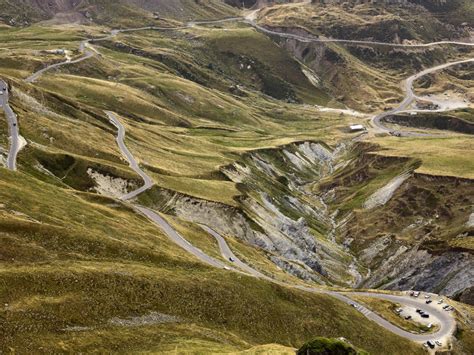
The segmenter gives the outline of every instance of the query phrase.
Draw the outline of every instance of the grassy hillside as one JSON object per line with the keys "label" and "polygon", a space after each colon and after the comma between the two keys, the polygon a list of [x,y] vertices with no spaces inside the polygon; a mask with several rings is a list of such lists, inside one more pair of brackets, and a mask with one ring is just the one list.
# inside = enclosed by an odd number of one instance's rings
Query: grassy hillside
{"label": "grassy hillside", "polygon": [[370,4],[362,4],[353,6],[325,5],[314,4],[302,6],[292,4],[284,6],[270,7],[260,13],[261,23],[273,26],[297,26],[315,34],[336,38],[353,39],[371,39],[383,42],[394,42],[406,40],[413,40],[430,41],[456,35],[455,31],[444,24],[442,19],[436,19],[432,13],[420,7],[415,11],[412,7],[386,6],[374,6]]}
{"label": "grassy hillside", "polygon": [[0,0],[2,11],[0,21],[15,26],[23,26],[42,21],[48,21],[52,23],[96,23],[107,24],[116,26],[123,25],[131,26],[145,23],[152,24],[161,18],[181,20],[222,18],[237,14],[236,9],[218,0],[207,0],[198,2],[193,0],[154,0],[150,1],[136,0],[121,0],[112,2],[104,0],[83,0],[79,1],[67,0],[62,1],[32,0],[12,1]]}
{"label": "grassy hillside", "polygon": [[[0,352],[32,353],[40,349],[45,352],[202,352],[257,353],[289,351],[318,336],[347,338],[353,345],[371,353],[416,354],[424,352],[421,347],[380,328],[351,307],[327,295],[306,293],[204,265],[171,242],[157,227],[116,198],[142,184],[123,159],[115,141],[116,130],[107,119],[104,110],[114,110],[127,131],[126,145],[157,185],[140,199],[170,214],[164,217],[195,246],[218,259],[222,259],[215,240],[177,212],[180,197],[192,205],[209,204],[225,212],[246,213],[243,220],[258,233],[278,234],[275,225],[265,225],[267,215],[283,213],[289,219],[287,234],[297,235],[292,228],[299,223],[331,273],[322,281],[333,280],[343,283],[352,278],[352,253],[329,237],[333,207],[345,212],[361,208],[364,199],[408,166],[436,174],[469,177],[471,161],[466,153],[472,142],[463,136],[422,141],[379,137],[374,140],[384,149],[380,154],[411,157],[424,162],[395,158],[395,163],[361,162],[350,148],[349,123],[364,123],[365,118],[319,110],[316,105],[341,107],[354,101],[364,108],[393,104],[400,96],[399,81],[409,72],[386,65],[397,53],[382,55],[384,64],[365,63],[366,54],[333,45],[324,48],[325,58],[319,72],[303,63],[297,52],[243,24],[228,23],[175,30],[127,33],[93,44],[97,56],[47,73],[32,85],[23,81],[36,70],[66,58],[49,50],[65,48],[77,59],[80,41],[110,33],[110,27],[164,23],[153,16],[170,17],[169,22],[190,18],[219,18],[233,15],[236,11],[218,1],[121,1],[119,5],[97,0],[81,2],[77,7],[60,9],[93,19],[86,25],[35,25],[23,28],[0,26],[0,77],[11,85],[11,106],[18,115],[20,131],[29,144],[20,152],[18,173],[0,169],[0,237],[3,247],[0,251]],[[296,280],[273,261],[277,253],[230,233],[225,235],[237,255],[259,269],[282,280]],[[320,142],[330,155],[337,143],[346,142],[349,150],[331,166],[296,169],[302,141]],[[26,1],[5,7],[6,18],[19,13],[28,21],[50,20],[53,13],[37,11]],[[323,203],[317,194],[335,178],[344,181],[342,193],[329,198],[323,223],[314,216]],[[420,66],[461,54],[455,51],[431,51],[406,55]],[[240,181],[223,172],[238,161],[248,165],[250,178]],[[6,126],[0,127],[0,142],[5,152],[8,141]],[[265,206],[270,214],[252,215],[250,207]],[[367,168],[367,181],[350,180],[355,175]],[[282,173],[278,177],[264,172],[272,164]],[[456,208],[456,222],[468,212]],[[346,89],[361,93],[343,98]],[[352,86],[347,79],[349,73],[358,79]],[[295,189],[289,180],[300,180]],[[290,260],[304,269],[301,260]],[[261,157],[264,164],[257,164],[255,157]],[[443,226],[452,227],[443,216]]]}
{"label": "grassy hillside", "polygon": [[[17,174],[1,171],[2,195],[1,237],[7,248],[2,250],[0,267],[2,315],[1,327],[2,349],[14,349],[19,352],[29,352],[41,347],[46,351],[85,351],[103,349],[126,351],[165,349],[185,336],[194,340],[179,346],[200,346],[214,332],[222,334],[211,342],[219,349],[244,349],[252,345],[276,342],[295,347],[314,334],[345,336],[366,349],[375,349],[383,344],[397,353],[406,349],[416,352],[416,347],[384,331],[347,306],[329,297],[290,290],[236,274],[212,269],[199,263],[164,237],[159,230],[126,206],[91,194],[81,194],[45,183],[21,173]],[[170,317],[146,318],[152,312],[174,316]],[[159,333],[161,337],[149,336]]]}

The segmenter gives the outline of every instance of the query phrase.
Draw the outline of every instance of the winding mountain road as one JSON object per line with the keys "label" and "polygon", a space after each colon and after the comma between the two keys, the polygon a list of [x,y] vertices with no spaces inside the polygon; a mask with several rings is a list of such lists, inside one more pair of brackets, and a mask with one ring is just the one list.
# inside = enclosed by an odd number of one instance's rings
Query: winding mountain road
{"label": "winding mountain road", "polygon": [[411,47],[416,48],[431,47],[443,45],[474,46],[474,43],[455,41],[441,41],[429,43],[413,44],[402,44],[370,41],[338,39],[297,35],[271,30],[258,24],[255,19],[257,13],[261,10],[256,10],[244,17],[234,17],[217,20],[201,21],[190,21],[181,26],[171,27],[147,26],[134,28],[116,29],[111,30],[110,34],[104,37],[87,39],[80,42],[79,48],[79,52],[84,55],[74,60],[67,59],[66,61],[53,64],[39,70],[24,80],[29,83],[33,83],[45,73],[51,70],[64,66],[81,62],[93,57],[98,53],[92,50],[86,50],[89,44],[111,39],[121,33],[125,33],[150,30],[161,31],[180,30],[190,28],[199,25],[203,25],[216,24],[230,22],[243,22],[253,27],[257,30],[267,34],[300,41],[305,42],[328,43],[336,43],[358,45],[374,45],[407,48]]}
{"label": "winding mountain road", "polygon": [[425,133],[401,131],[395,131],[384,125],[383,120],[386,117],[407,111],[410,105],[415,101],[416,97],[413,86],[414,82],[418,79],[426,75],[445,69],[449,67],[467,63],[474,63],[474,58],[447,63],[426,69],[412,76],[405,80],[404,84],[405,98],[399,105],[399,106],[391,110],[373,116],[372,121],[373,125],[383,132],[390,132],[398,136],[409,137],[440,137],[436,135]]}
{"label": "winding mountain road", "polygon": [[316,37],[309,34],[306,36],[276,31],[260,25],[252,18],[246,18],[242,21],[254,27],[257,30],[266,34],[278,36],[283,38],[292,39],[308,43],[337,43],[349,45],[359,45],[380,46],[398,48],[427,48],[445,45],[450,45],[474,47],[474,43],[470,42],[452,41],[441,41],[426,43],[396,43],[360,40],[337,39],[324,37]]}
{"label": "winding mountain road", "polygon": [[[212,266],[223,269],[224,268],[228,268],[226,264],[209,256],[197,248],[192,245],[176,231],[171,226],[165,219],[155,212],[148,208],[133,203],[133,208],[140,213],[145,216],[151,221],[162,229],[170,239],[178,245],[204,262]],[[126,146],[125,141],[125,128],[114,113],[110,111],[105,111],[110,121],[117,129],[116,141],[122,155],[128,162],[130,167],[145,181],[143,186],[119,198],[124,201],[128,201],[136,197],[147,190],[151,188],[154,184],[150,176],[140,168],[139,164]]]}
{"label": "winding mountain road", "polygon": [[[254,269],[237,258],[228,245],[223,237],[213,230],[206,226],[200,226],[207,232],[215,238],[218,244],[222,255],[225,260],[232,258],[234,265],[248,275],[269,281],[287,287],[295,288],[307,292],[328,294],[348,304],[356,305],[358,310],[365,316],[386,329],[405,338],[418,342],[451,336],[455,328],[455,321],[451,313],[440,311],[435,306],[427,305],[421,300],[417,300],[406,296],[400,296],[362,292],[337,292],[313,287],[289,284],[275,280]],[[32,83],[49,70],[65,65],[77,63],[96,55],[91,51],[86,49],[89,43],[109,39],[120,33],[147,30],[173,30],[186,28],[201,24],[208,24],[233,21],[245,21],[257,29],[265,33],[303,41],[324,42],[333,42],[366,45],[384,45],[394,47],[428,47],[442,45],[451,45],[474,46],[473,43],[446,41],[423,44],[399,44],[318,38],[309,38],[302,36],[282,33],[270,30],[244,18],[232,18],[222,20],[212,21],[190,22],[185,26],[173,28],[144,27],[132,29],[113,30],[109,36],[97,39],[91,39],[81,42],[79,50],[85,55],[75,60],[54,64],[35,73],[25,80]],[[412,334],[395,326],[348,297],[351,295],[358,295],[389,300],[410,307],[414,307],[422,309],[429,313],[439,324],[440,328],[437,332],[430,334]],[[133,208],[161,228],[166,235],[179,246],[196,257],[203,262],[217,268],[238,271],[224,262],[211,257],[191,244],[157,213],[150,209],[134,204]],[[143,179],[144,183],[142,187],[121,197],[122,201],[129,201],[153,186],[153,181],[141,168],[125,144],[125,129],[113,112],[106,111],[109,120],[118,130],[116,140],[121,153],[129,163],[130,167]],[[376,115],[373,119],[374,124],[384,131],[389,130],[380,122],[384,117],[404,110],[414,101],[413,82],[422,76],[453,65],[474,61],[474,58],[462,61],[449,63],[425,70],[407,79],[405,85],[406,97],[396,109]],[[14,129],[18,125],[12,127],[11,137],[14,142],[16,136],[18,146],[18,132]],[[2,106],[8,111],[8,93],[3,99]],[[12,112],[7,114],[9,121],[16,122],[16,116]]]}
{"label": "winding mountain road", "polygon": [[[203,229],[215,238],[217,242],[222,255],[226,260],[233,259],[233,263],[249,275],[275,283],[286,287],[295,288],[304,291],[313,293],[326,294],[334,297],[347,304],[356,305],[359,312],[369,319],[388,330],[398,335],[416,342],[424,342],[434,339],[444,339],[452,335],[456,327],[456,323],[451,313],[441,310],[434,305],[429,305],[425,303],[423,299],[419,299],[406,296],[400,296],[369,292],[337,292],[319,288],[297,285],[279,281],[265,275],[239,260],[231,250],[224,238],[212,229],[204,225],[200,225]],[[370,297],[382,299],[410,307],[421,309],[430,314],[433,323],[437,323],[441,326],[435,333],[423,334],[414,334],[399,328],[357,302],[349,298],[352,295]]]}
{"label": "winding mountain road", "polygon": [[[132,203],[133,208],[156,225],[176,244],[203,262],[216,268],[239,272],[283,286],[297,289],[307,292],[330,295],[347,304],[354,305],[359,312],[382,327],[400,336],[416,342],[424,342],[434,339],[444,339],[451,336],[455,330],[456,324],[452,314],[438,310],[433,306],[425,304],[422,300],[413,299],[407,296],[398,296],[366,292],[356,292],[344,293],[313,287],[292,284],[279,281],[267,276],[243,262],[234,254],[223,237],[207,226],[200,224],[201,228],[215,238],[218,244],[222,257],[230,263],[240,269],[240,271],[219,260],[211,257],[191,244],[183,237],[162,217],[151,209]],[[434,322],[439,324],[439,329],[435,333],[427,334],[414,334],[397,327],[380,316],[374,313],[359,303],[349,298],[350,295],[357,295],[389,300],[410,307],[420,308],[430,314]],[[125,129],[113,112],[105,111],[113,125],[118,128],[117,139],[118,146],[122,154],[126,158],[133,170],[137,172],[141,177],[147,179],[144,186],[152,184],[151,179],[141,168],[124,143]],[[144,191],[143,187],[120,198],[125,201],[137,196]]]}
{"label": "winding mountain road", "polygon": [[0,108],[2,108],[6,116],[8,124],[9,130],[9,138],[10,144],[9,151],[7,159],[7,168],[15,172],[17,168],[17,162],[16,164],[17,156],[22,146],[21,143],[17,117],[12,109],[9,104],[9,92],[7,83],[4,80],[0,79],[0,90],[3,94],[0,94]]}
{"label": "winding mountain road", "polygon": [[182,26],[171,27],[146,26],[142,27],[121,29],[115,29],[111,30],[110,34],[104,37],[87,39],[80,42],[79,47],[79,51],[82,55],[82,56],[74,60],[67,59],[67,60],[44,67],[25,79],[25,82],[29,83],[33,83],[41,77],[45,73],[51,70],[64,66],[78,63],[93,57],[98,53],[94,50],[88,50],[87,48],[89,44],[111,39],[121,33],[125,33],[150,30],[163,31],[187,29],[196,25],[200,25],[216,23],[222,23],[243,20],[242,16],[211,21],[191,21]]}
{"label": "winding mountain road", "polygon": [[79,63],[92,57],[96,54],[95,53],[91,51],[85,51],[84,55],[79,58],[72,60],[67,59],[66,61],[53,64],[46,67],[32,74],[32,75],[25,79],[25,82],[29,83],[33,83],[34,82],[41,76],[46,72],[59,67],[67,65]]}
{"label": "winding mountain road", "polygon": [[142,178],[144,182],[143,186],[138,189],[127,194],[121,197],[121,200],[127,201],[136,197],[140,194],[149,189],[154,185],[152,178],[148,175],[140,168],[138,163],[128,149],[125,143],[125,129],[114,113],[109,111],[104,111],[108,117],[110,122],[116,127],[118,131],[116,139],[118,145],[120,149],[122,154],[129,163],[129,166]]}

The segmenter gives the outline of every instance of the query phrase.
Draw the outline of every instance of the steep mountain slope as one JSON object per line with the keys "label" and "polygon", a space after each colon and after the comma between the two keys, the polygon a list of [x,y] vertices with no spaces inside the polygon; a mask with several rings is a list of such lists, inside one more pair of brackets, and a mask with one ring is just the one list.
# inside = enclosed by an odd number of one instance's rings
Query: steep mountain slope
{"label": "steep mountain slope", "polygon": [[[363,316],[362,312],[330,294],[306,292],[304,287],[375,287],[387,290],[404,290],[412,287],[455,296],[469,303],[471,290],[472,238],[472,137],[457,134],[439,138],[403,138],[350,132],[349,124],[368,124],[369,115],[347,109],[345,105],[373,112],[401,101],[400,80],[425,67],[473,55],[467,48],[402,49],[310,43],[266,35],[247,23],[231,22],[187,25],[176,20],[188,17],[221,18],[234,15],[237,10],[217,1],[90,1],[74,2],[18,2],[27,21],[43,21],[23,28],[0,27],[0,77],[8,83],[10,104],[18,117],[20,133],[28,144],[20,151],[17,173],[0,168],[0,239],[5,247],[0,250],[0,351],[43,352],[211,352],[266,351],[273,342],[292,349],[317,336],[346,338],[354,346],[376,354],[422,354],[421,345],[395,335]],[[308,20],[309,7],[293,5],[296,20],[286,7],[263,10],[260,23],[283,31],[319,35]],[[398,20],[395,30],[379,38],[394,40],[400,28],[418,42],[439,38],[446,25],[424,13]],[[161,229],[137,212],[136,203],[155,209],[187,242],[229,268],[212,268],[173,243]],[[106,111],[113,111],[126,130],[125,144],[156,185],[132,202],[119,199],[144,183],[120,153],[116,139],[117,125],[112,124]],[[237,265],[223,255],[215,239],[197,224],[205,224],[221,234],[238,257],[267,277],[260,280],[230,269]],[[380,22],[363,13],[347,26],[358,36],[369,37],[356,22],[365,17],[371,34],[383,31],[394,14],[381,9]],[[1,163],[8,154],[9,132],[6,124],[0,126]],[[86,25],[57,25],[60,13],[83,17]],[[155,22],[169,28],[121,32],[107,28],[142,26]],[[469,90],[468,66],[461,67],[455,88]],[[25,81],[33,72],[62,61],[67,64],[45,72],[32,82]],[[436,91],[451,73],[426,79]],[[456,333],[469,353],[469,330]],[[428,24],[435,21],[429,31],[417,30],[413,24]]]}
{"label": "steep mountain slope", "polygon": [[178,19],[189,19],[225,17],[236,13],[232,7],[225,5],[221,0],[204,0],[199,2],[192,0],[155,0],[151,1],[133,0],[120,0],[111,2],[106,0],[57,0],[53,1],[39,0],[26,0],[16,1],[0,0],[1,9],[0,20],[12,25],[25,25],[40,21],[53,19],[57,22],[63,23],[78,22],[86,23],[93,22],[111,24],[138,24],[144,21],[151,23],[158,17],[162,17]]}
{"label": "steep mountain slope", "polygon": [[[233,83],[226,72],[209,66],[207,40],[215,41],[214,30],[200,29],[120,35],[95,47],[101,55],[45,75],[33,84],[26,84],[23,79],[46,63],[60,61],[61,54],[45,51],[64,46],[75,56],[83,35],[83,29],[68,26],[61,29],[46,27],[30,27],[23,29],[1,29],[2,43],[11,50],[1,52],[0,71],[11,87],[11,105],[18,116],[21,132],[28,144],[20,154],[19,172],[1,171],[1,238],[8,247],[1,250],[1,351],[33,352],[40,348],[48,352],[106,350],[125,351],[147,351],[174,349],[177,343],[184,350],[238,351],[260,344],[278,342],[289,346],[300,345],[315,334],[346,337],[362,348],[374,350],[383,345],[397,353],[405,349],[420,352],[419,346],[383,330],[352,308],[326,295],[310,294],[223,270],[215,270],[199,262],[167,239],[158,228],[116,198],[139,185],[138,179],[121,157],[115,142],[115,128],[109,123],[103,110],[115,110],[130,132],[127,143],[160,186],[231,203],[240,192],[218,172],[218,167],[234,162],[242,152],[264,146],[273,146],[315,135],[336,136],[341,133],[336,129],[312,109],[273,98],[261,92],[259,86],[240,89],[243,95],[234,95],[228,89]],[[303,87],[295,92],[312,90],[300,73],[296,81],[276,70],[271,63],[282,61],[297,74],[300,67],[282,50],[263,37],[257,37],[260,44],[271,49],[272,57],[259,56],[259,74]],[[208,235],[177,218],[173,222],[194,244],[221,259],[217,247]],[[271,264],[263,253],[237,240],[235,246],[249,260],[285,279],[290,277]],[[92,35],[100,33],[100,29],[88,28]],[[241,59],[231,57],[237,69]],[[28,46],[16,38],[29,38]],[[245,83],[247,75],[244,71],[240,76]],[[225,41],[237,40],[230,35]],[[9,132],[2,130],[5,139]]]}

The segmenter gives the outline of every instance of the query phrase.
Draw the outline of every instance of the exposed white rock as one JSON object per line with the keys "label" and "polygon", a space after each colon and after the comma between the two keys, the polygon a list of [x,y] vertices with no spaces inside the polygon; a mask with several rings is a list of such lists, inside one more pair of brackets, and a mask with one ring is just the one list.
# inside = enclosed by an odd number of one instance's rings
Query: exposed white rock
{"label": "exposed white rock", "polygon": [[363,207],[367,209],[373,209],[373,208],[385,205],[391,198],[397,189],[411,176],[411,172],[406,172],[394,178],[387,184],[375,192],[368,198]]}
{"label": "exposed white rock", "polygon": [[474,227],[474,212],[472,213],[471,213],[468,220],[466,225],[468,225],[466,226],[470,228]]}
{"label": "exposed white rock", "polygon": [[130,317],[125,319],[119,318],[113,318],[109,320],[109,323],[116,326],[129,327],[135,327],[139,326],[159,324],[172,323],[176,323],[181,322],[179,318],[169,315],[156,312],[152,312],[147,315],[135,317]]}
{"label": "exposed white rock", "polygon": [[119,198],[124,195],[128,193],[128,188],[129,182],[124,179],[106,175],[101,174],[101,173],[89,168],[86,173],[94,180],[95,184],[95,191],[100,194],[111,197]]}
{"label": "exposed white rock", "polygon": [[321,81],[320,83],[320,78],[311,70],[305,67],[303,67],[301,68],[303,73],[312,85],[318,88],[320,87]]}

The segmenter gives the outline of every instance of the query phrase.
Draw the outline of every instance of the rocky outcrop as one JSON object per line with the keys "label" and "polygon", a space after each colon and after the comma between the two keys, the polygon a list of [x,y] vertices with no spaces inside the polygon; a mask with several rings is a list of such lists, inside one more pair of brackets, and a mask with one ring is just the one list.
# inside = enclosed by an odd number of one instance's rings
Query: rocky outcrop
{"label": "rocky outcrop", "polygon": [[[284,271],[301,278],[327,284],[399,290],[417,289],[470,300],[469,291],[474,285],[474,256],[469,244],[471,209],[474,186],[471,180],[423,175],[412,172],[420,163],[406,158],[383,157],[373,152],[374,147],[361,143],[351,146],[342,143],[334,149],[316,141],[292,144],[276,149],[260,150],[245,154],[236,162],[221,169],[222,173],[236,183],[242,194],[237,208],[184,195],[166,190],[161,191],[161,197],[155,200],[155,208],[167,213],[172,213],[186,220],[207,225],[223,235],[236,238],[265,252],[268,258]],[[371,200],[377,201],[370,209],[364,209]]]}
{"label": "rocky outcrop", "polygon": [[268,253],[270,260],[284,270],[303,279],[329,284],[354,285],[360,278],[356,267],[351,267],[354,260],[344,247],[336,242],[335,237],[336,230],[342,225],[335,222],[335,212],[329,210],[325,200],[331,196],[326,192],[320,193],[312,191],[311,185],[326,177],[343,164],[346,146],[342,144],[335,148],[330,148],[321,143],[306,142],[293,144],[277,149],[262,150],[246,154],[237,162],[221,170],[229,179],[237,184],[242,193],[239,203],[239,209],[170,192],[165,192],[161,199],[164,203],[154,206],[164,211],[171,212],[183,219],[208,225],[221,234],[235,237]]}
{"label": "rocky outcrop", "polygon": [[[466,222],[470,217],[474,184],[472,180],[447,177],[439,177],[417,174],[413,176],[404,182],[385,205],[371,211],[358,211],[350,222],[345,237],[346,243],[353,251],[357,250],[356,255],[359,262],[372,270],[369,276],[360,284],[364,287],[403,290],[411,289],[428,291],[450,296],[460,296],[474,286],[474,254],[469,239],[473,229]],[[469,299],[467,292],[464,299]]]}

